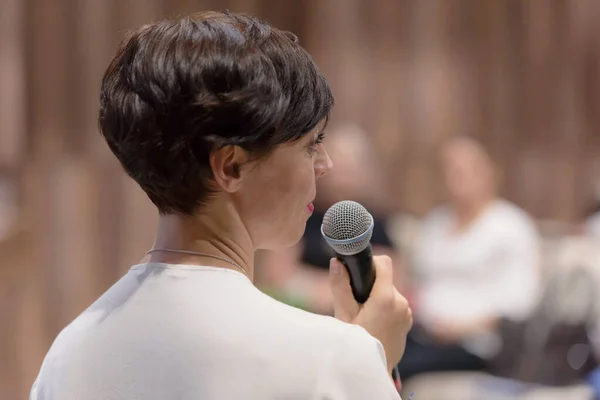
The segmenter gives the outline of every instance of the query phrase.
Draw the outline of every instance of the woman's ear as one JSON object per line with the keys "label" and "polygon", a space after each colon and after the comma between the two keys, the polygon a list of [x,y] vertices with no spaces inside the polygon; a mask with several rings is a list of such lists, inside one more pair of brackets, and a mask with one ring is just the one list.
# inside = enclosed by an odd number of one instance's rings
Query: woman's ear
{"label": "woman's ear", "polygon": [[212,152],[209,157],[209,161],[215,181],[221,188],[227,192],[232,193],[236,191],[241,187],[243,180],[242,166],[250,160],[248,152],[240,147],[228,145]]}

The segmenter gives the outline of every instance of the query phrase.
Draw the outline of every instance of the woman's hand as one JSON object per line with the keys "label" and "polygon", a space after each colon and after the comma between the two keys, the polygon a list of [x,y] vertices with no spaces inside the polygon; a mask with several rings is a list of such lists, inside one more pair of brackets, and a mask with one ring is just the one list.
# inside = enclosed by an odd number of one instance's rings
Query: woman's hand
{"label": "woman's hand", "polygon": [[374,285],[368,300],[362,305],[355,300],[352,294],[348,273],[342,263],[336,259],[332,259],[330,265],[331,284],[333,295],[335,317],[343,321],[359,325],[366,329],[371,335],[379,340],[383,346],[386,353],[388,370],[391,372],[403,356],[406,344],[406,337],[413,324],[412,311],[406,299],[396,290],[393,280],[393,268],[391,260],[388,256],[374,256],[373,261],[376,276]]}

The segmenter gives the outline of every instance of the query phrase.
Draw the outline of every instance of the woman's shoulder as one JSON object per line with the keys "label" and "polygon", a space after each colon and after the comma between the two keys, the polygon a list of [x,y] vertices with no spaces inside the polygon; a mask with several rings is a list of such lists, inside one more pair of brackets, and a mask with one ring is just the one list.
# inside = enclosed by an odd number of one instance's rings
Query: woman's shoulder
{"label": "woman's shoulder", "polygon": [[281,302],[275,299],[270,299],[271,303],[267,311],[266,316],[273,319],[273,323],[282,325],[282,327],[286,325],[291,328],[300,332],[306,330],[308,334],[313,331],[318,332],[319,335],[330,334],[334,335],[347,324],[331,316],[327,315],[317,314],[289,304]]}
{"label": "woman's shoulder", "polygon": [[450,206],[446,204],[442,204],[434,207],[428,212],[424,215],[422,219],[422,223],[424,226],[433,225],[437,225],[441,222],[447,221],[452,218],[452,211]]}
{"label": "woman's shoulder", "polygon": [[515,243],[519,242],[522,244],[533,244],[539,241],[539,232],[538,227],[533,217],[529,215],[526,211],[508,200],[500,199],[495,202],[489,210],[481,226],[491,232],[503,240]]}
{"label": "woman's shoulder", "polygon": [[525,210],[513,202],[503,199],[497,199],[490,209],[488,215],[490,217],[496,222],[506,225],[518,225],[524,228],[532,229],[535,228],[535,221]]}

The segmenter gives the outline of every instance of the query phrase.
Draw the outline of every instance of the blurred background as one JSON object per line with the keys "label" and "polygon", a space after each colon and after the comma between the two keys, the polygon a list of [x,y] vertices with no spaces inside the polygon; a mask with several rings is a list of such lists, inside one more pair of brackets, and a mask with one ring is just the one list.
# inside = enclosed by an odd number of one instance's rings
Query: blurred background
{"label": "blurred background", "polygon": [[[427,327],[427,316],[435,313],[424,299],[436,284],[460,297],[475,280],[482,291],[517,300],[495,316],[492,330],[501,343],[531,357],[527,359],[496,350],[485,373],[457,372],[452,365],[443,373],[422,368],[405,384],[418,400],[468,398],[494,398],[593,399],[596,384],[594,348],[598,306],[593,297],[600,273],[600,217],[600,105],[600,2],[595,0],[35,0],[0,0],[0,400],[25,399],[45,354],[57,333],[142,257],[152,243],[156,212],[141,190],[126,177],[98,133],[96,124],[100,78],[126,31],[157,19],[210,9],[248,12],[296,34],[333,85],[336,103],[326,142],[337,169],[324,180],[303,242],[291,250],[258,254],[258,285],[268,293],[295,306],[330,314],[331,302],[326,281],[328,254],[318,236],[319,219],[330,204],[346,198],[363,202],[377,219],[373,247],[395,258],[397,287],[414,303],[416,325]],[[513,275],[492,287],[498,252],[506,254]],[[530,304],[517,321],[512,316],[524,303]],[[464,337],[453,337],[449,342],[464,349]],[[581,282],[594,282],[591,290],[582,290]],[[475,256],[463,247],[484,249]],[[576,282],[555,290],[557,282]],[[577,281],[574,271],[591,278]],[[468,245],[455,247],[457,237]],[[430,251],[444,257],[426,257]]]}

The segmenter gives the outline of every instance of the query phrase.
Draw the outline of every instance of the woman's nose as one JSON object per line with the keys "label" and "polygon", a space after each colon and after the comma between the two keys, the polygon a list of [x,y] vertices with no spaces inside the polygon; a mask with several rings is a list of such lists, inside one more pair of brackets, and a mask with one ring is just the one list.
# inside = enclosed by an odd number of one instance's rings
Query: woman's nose
{"label": "woman's nose", "polygon": [[333,163],[328,153],[324,147],[323,147],[315,161],[315,175],[317,179],[321,177],[327,173],[333,167]]}

